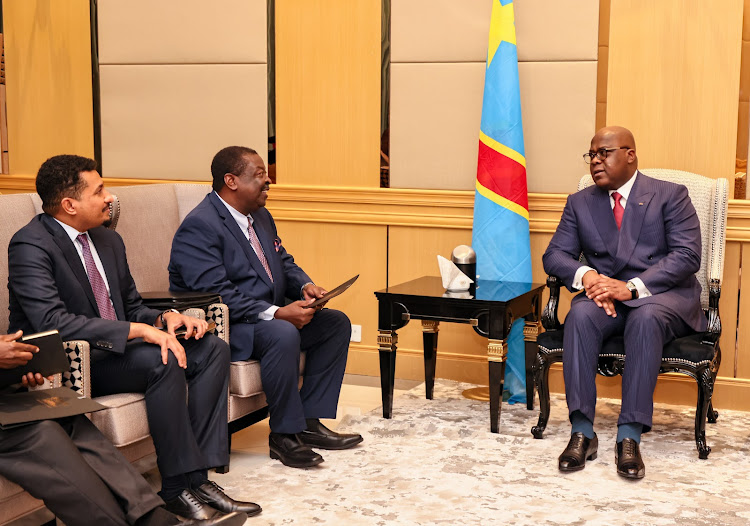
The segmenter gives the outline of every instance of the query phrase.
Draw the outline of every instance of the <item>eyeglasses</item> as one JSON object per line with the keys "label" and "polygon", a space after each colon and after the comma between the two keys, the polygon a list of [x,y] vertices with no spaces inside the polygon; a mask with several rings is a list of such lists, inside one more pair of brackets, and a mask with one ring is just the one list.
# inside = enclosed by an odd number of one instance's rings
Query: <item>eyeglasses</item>
{"label": "eyeglasses", "polygon": [[609,153],[615,151],[619,149],[630,149],[630,146],[622,146],[618,148],[601,148],[595,152],[591,151],[587,152],[583,154],[583,158],[586,163],[589,164],[593,161],[595,155],[599,160],[604,161],[607,157]]}

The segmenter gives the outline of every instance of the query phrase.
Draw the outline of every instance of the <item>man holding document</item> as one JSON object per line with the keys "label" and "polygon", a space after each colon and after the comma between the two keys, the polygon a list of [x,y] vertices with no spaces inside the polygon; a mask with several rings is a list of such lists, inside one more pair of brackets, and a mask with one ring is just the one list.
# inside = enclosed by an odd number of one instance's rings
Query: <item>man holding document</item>
{"label": "man holding document", "polygon": [[[174,237],[169,268],[171,289],[219,293],[229,308],[231,361],[254,359],[260,360],[262,382],[269,404],[271,433],[269,437],[270,455],[290,467],[310,467],[321,463],[324,459],[311,448],[347,449],[361,442],[362,436],[337,434],[320,423],[319,418],[335,418],[338,400],[346,363],[351,326],[345,314],[319,305],[311,309],[308,305],[326,294],[326,290],[314,284],[282,246],[273,218],[265,208],[270,181],[263,161],[255,150],[232,145],[218,152],[212,162],[213,191],[186,217]],[[307,352],[303,388],[298,390],[300,352]],[[296,300],[285,306],[285,298]]]}

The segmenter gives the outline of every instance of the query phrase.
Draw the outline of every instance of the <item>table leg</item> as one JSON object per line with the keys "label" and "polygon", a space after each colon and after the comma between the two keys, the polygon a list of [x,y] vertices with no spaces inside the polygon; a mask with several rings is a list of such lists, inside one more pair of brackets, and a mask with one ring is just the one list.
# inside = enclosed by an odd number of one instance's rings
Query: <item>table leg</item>
{"label": "table leg", "polygon": [[396,351],[398,338],[396,332],[392,330],[378,330],[378,345],[380,357],[380,369],[383,413],[383,417],[389,419],[392,417],[393,396],[394,391]]}
{"label": "table leg", "polygon": [[433,398],[435,372],[439,323],[438,321],[422,320],[423,341],[424,355],[425,382],[426,398],[432,400]]}
{"label": "table leg", "polygon": [[538,351],[537,341],[537,337],[541,330],[541,321],[530,321],[526,320],[524,329],[525,353],[526,388],[527,409],[532,411],[534,407],[535,379],[533,368]]}
{"label": "table leg", "polygon": [[488,348],[490,403],[491,433],[499,433],[499,424],[505,368],[505,362],[507,355],[507,340],[502,340],[490,339],[488,343]]}

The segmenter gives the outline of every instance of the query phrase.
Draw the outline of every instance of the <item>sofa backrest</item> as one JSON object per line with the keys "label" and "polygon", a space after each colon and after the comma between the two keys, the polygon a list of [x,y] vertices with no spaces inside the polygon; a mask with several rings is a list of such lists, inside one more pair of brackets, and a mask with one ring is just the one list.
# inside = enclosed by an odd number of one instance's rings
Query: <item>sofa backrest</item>
{"label": "sofa backrest", "polygon": [[0,334],[8,333],[9,317],[8,268],[8,245],[13,235],[36,215],[41,212],[41,201],[37,194],[12,194],[0,196],[0,248],[0,295]]}
{"label": "sofa backrest", "polygon": [[203,198],[210,190],[210,186],[198,184],[155,184],[124,187],[113,187],[109,190],[118,197],[119,203],[119,214],[116,225],[116,230],[122,237],[126,246],[128,260],[131,272],[139,292],[167,290],[169,285],[167,270],[173,237],[182,220]]}

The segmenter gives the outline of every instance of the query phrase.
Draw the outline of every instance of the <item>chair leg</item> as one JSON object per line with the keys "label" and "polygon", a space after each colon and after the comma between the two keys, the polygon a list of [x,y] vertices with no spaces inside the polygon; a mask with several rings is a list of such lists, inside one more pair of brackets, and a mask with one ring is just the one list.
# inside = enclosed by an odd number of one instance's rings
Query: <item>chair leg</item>
{"label": "chair leg", "polygon": [[543,438],[543,433],[547,425],[550,413],[549,369],[552,361],[549,355],[538,352],[534,366],[534,376],[540,403],[540,412],[537,425],[532,427],[531,432],[535,439],[539,439]]}
{"label": "chair leg", "polygon": [[[709,402],[709,405],[707,415],[707,422],[712,424],[716,423],[719,415],[718,411],[715,411],[713,407],[712,398]],[[718,367],[712,374],[712,386],[715,385],[715,381],[718,374]]]}
{"label": "chair leg", "polygon": [[711,404],[711,400],[713,388],[713,376],[709,369],[705,368],[701,373],[697,375],[698,383],[698,398],[695,419],[695,439],[700,459],[706,459],[712,450],[706,443],[705,428],[708,409]]}

